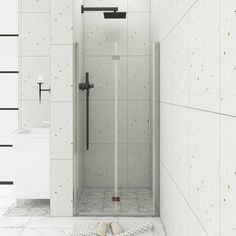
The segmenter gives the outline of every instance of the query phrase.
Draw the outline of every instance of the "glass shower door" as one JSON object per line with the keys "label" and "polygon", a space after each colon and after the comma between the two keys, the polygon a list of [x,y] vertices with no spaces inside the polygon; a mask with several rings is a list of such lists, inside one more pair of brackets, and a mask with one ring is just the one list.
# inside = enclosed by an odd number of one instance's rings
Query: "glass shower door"
{"label": "glass shower door", "polygon": [[104,19],[103,13],[92,12],[88,12],[83,15],[84,23],[84,32],[83,53],[84,75],[80,82],[86,83],[86,78],[89,73],[89,84],[95,87],[89,91],[89,100],[84,93],[84,102],[90,105],[87,111],[85,107],[83,111],[85,121],[88,117],[87,125],[89,125],[89,133],[84,135],[83,178],[83,187],[80,195],[79,204],[79,215],[153,215],[154,209],[153,203],[152,168],[151,135],[151,102],[149,62],[149,56],[137,56],[129,52],[128,45],[129,29],[127,19]]}

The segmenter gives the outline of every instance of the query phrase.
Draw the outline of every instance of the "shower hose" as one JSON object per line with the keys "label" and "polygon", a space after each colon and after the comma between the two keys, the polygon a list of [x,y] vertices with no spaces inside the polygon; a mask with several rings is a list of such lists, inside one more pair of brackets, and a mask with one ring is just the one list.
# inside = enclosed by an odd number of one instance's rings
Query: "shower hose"
{"label": "shower hose", "polygon": [[[124,233],[117,235],[118,236],[135,236],[143,233],[152,231],[153,227],[154,226],[150,223],[147,223],[142,225],[129,230]],[[76,236],[97,236],[95,232],[93,231],[90,231],[86,232],[79,232],[73,235]],[[107,236],[112,236],[111,234],[107,234]]]}

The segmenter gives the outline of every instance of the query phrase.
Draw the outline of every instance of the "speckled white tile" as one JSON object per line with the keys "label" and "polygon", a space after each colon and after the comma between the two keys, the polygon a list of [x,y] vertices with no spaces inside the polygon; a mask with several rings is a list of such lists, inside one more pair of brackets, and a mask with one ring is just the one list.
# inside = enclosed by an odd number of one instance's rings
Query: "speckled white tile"
{"label": "speckled white tile", "polygon": [[50,204],[51,216],[72,216],[73,214],[73,161],[71,160],[51,160],[51,192],[50,197],[51,201]]}
{"label": "speckled white tile", "polygon": [[[189,73],[190,95],[190,106],[192,107],[214,111],[219,112],[219,4],[215,4],[215,0],[209,0],[205,1],[198,1],[194,7],[189,14],[189,51],[190,55],[189,62]],[[209,9],[212,9],[211,13],[211,17],[209,17]]]}
{"label": "speckled white tile", "polygon": [[50,138],[51,144],[51,159],[72,159],[73,157],[73,138],[72,119],[73,115],[72,110],[72,103],[70,102],[64,102],[56,103],[58,102],[54,102],[52,103],[51,104],[51,140]]}
{"label": "speckled white tile", "polygon": [[18,38],[16,37],[1,37],[0,40],[0,52],[1,50],[0,59],[1,63],[0,66],[0,70],[3,71],[18,71]]}
{"label": "speckled white tile", "polygon": [[[49,88],[50,86],[49,69],[49,58],[47,57],[22,57],[21,60],[21,69],[20,80],[21,92],[20,97],[21,95],[21,99],[31,99],[38,100],[39,98],[38,89],[39,91],[37,80],[40,75],[43,79],[43,88]],[[47,92],[43,92],[42,95],[42,99],[49,99],[50,94]]]}
{"label": "speckled white tile", "polygon": [[219,115],[195,110],[190,110],[189,135],[189,169],[190,203],[192,208],[196,215],[201,221],[203,225],[209,234],[219,236],[219,229],[218,231],[219,220],[219,171]]}
{"label": "speckled white tile", "polygon": [[196,217],[190,209],[189,218],[190,216],[189,223],[189,235],[194,236],[207,236],[209,235],[202,226],[198,219]]}
{"label": "speckled white tile", "polygon": [[172,209],[171,210],[171,214],[173,218],[171,230],[171,234],[170,232],[169,235],[176,235],[177,232],[181,232],[181,235],[184,236],[188,236],[192,234],[189,234],[189,207],[185,201],[185,200],[178,189],[176,187],[172,181],[173,187],[173,195],[174,205]]}
{"label": "speckled white tile", "polygon": [[128,143],[149,143],[150,139],[150,116],[149,112],[150,108],[149,101],[129,101],[128,104]]}
{"label": "speckled white tile", "polygon": [[84,47],[85,51],[84,50],[85,55],[113,55],[115,50],[115,46],[114,45],[116,41],[118,44],[118,51],[120,55],[127,55],[127,21],[125,20],[112,21],[104,19],[103,14],[97,13],[88,13],[84,15],[85,19],[85,26],[86,24],[84,35],[85,43]]}
{"label": "speckled white tile", "polygon": [[45,126],[46,125],[42,124],[42,121],[49,121],[50,113],[50,106],[49,101],[42,101],[40,104],[39,101],[21,101],[20,103],[21,127],[24,128],[40,128]]}
{"label": "speckled white tile", "polygon": [[172,0],[172,18],[173,24],[176,24],[183,16],[188,10],[195,1],[196,0]]}
{"label": "speckled white tile", "polygon": [[[94,100],[90,102],[90,142],[93,143],[114,143],[115,133],[114,125],[115,121],[115,118],[114,101],[94,101]],[[118,102],[118,142],[121,143],[126,143],[127,141],[127,104],[125,101],[122,101]]]}
{"label": "speckled white tile", "polygon": [[[85,57],[85,67],[84,71],[89,72],[90,76],[90,83],[94,84],[94,89],[91,90],[90,94],[90,98],[98,100],[110,99],[114,99],[114,62],[111,57]],[[121,57],[118,61],[118,99],[127,99],[127,57]],[[81,82],[84,82],[85,78],[81,78]]]}
{"label": "speckled white tile", "polygon": [[236,115],[236,110],[234,105],[236,101],[236,92],[235,94],[236,89],[235,85],[236,71],[236,63],[234,59],[236,52],[236,47],[235,43],[236,37],[236,29],[234,25],[235,14],[234,10],[236,9],[236,2],[232,0],[228,0],[221,3],[221,16],[222,14],[221,23],[221,73],[222,77],[221,82],[221,112],[232,115]]}
{"label": "speckled white tile", "polygon": [[189,170],[188,172],[189,164],[189,152],[188,154],[189,148],[189,138],[188,134],[189,126],[189,109],[178,107],[173,107],[173,119],[172,142],[172,150],[173,172],[173,176],[182,193],[183,193],[186,199],[189,199]]}
{"label": "speckled white tile", "polygon": [[61,1],[55,0],[51,0],[51,43],[54,44],[72,44],[73,34],[73,13],[72,15],[73,9],[73,2],[70,0],[59,0]]}
{"label": "speckled white tile", "polygon": [[50,20],[49,19],[49,13],[38,13],[36,14],[32,13],[25,13],[21,14],[21,55],[23,56],[36,55],[45,56],[49,55],[49,24]]}
{"label": "speckled white tile", "polygon": [[172,212],[175,204],[173,193],[173,183],[170,178],[170,177],[163,164],[161,162],[160,171],[160,177],[162,181],[160,183],[160,187],[162,191],[160,193],[160,204],[161,206],[160,211],[160,215],[167,235],[171,235],[171,234],[173,227],[173,216]]}
{"label": "speckled white tile", "polygon": [[149,13],[128,13],[128,55],[149,55],[150,53],[150,44],[149,27],[150,29]]}
{"label": "speckled white tile", "polygon": [[51,50],[51,97],[52,101],[72,101],[73,97],[73,50],[72,45],[52,45]]}
{"label": "speckled white tile", "polygon": [[50,0],[21,0],[20,3],[21,12],[49,12],[50,10]]}
{"label": "speckled white tile", "polygon": [[1,5],[0,12],[0,30],[1,34],[17,34],[18,32],[18,0],[7,0],[9,1],[5,1],[4,4]]}
{"label": "speckled white tile", "polygon": [[178,25],[173,32],[172,37],[173,35],[173,39],[172,58],[172,77],[171,75],[173,82],[173,103],[188,106],[189,104],[189,79],[188,75],[189,69],[188,63],[189,64],[189,29],[189,18],[187,15]]}
{"label": "speckled white tile", "polygon": [[133,11],[138,12],[148,12],[150,9],[150,0],[128,0],[128,10],[129,12]]}
{"label": "speckled white tile", "polygon": [[235,185],[236,173],[236,163],[235,159],[236,149],[235,145],[236,129],[236,118],[231,117],[221,116],[221,175],[221,230],[222,228],[221,234],[222,236],[233,235],[235,234],[236,226],[235,218],[236,216],[236,208],[235,204],[236,198],[236,189]]}
{"label": "speckled white tile", "polygon": [[84,6],[87,7],[93,6],[98,7],[107,7],[109,6],[114,7],[118,7],[119,9],[119,11],[126,11],[127,9],[127,1],[129,0],[84,0]]}
{"label": "speckled white tile", "polygon": [[[90,149],[86,152],[85,157],[85,186],[89,186],[91,187],[95,186],[106,187],[110,187],[114,185],[114,177],[115,179],[114,170],[114,144],[90,144]],[[119,177],[119,183],[121,186],[127,184],[127,145],[121,145],[121,143],[118,147],[118,157],[119,161],[118,163],[119,169],[118,167]]]}
{"label": "speckled white tile", "polygon": [[129,67],[128,68],[128,99],[141,99],[145,100],[146,99],[150,99],[150,62],[149,57],[129,57],[128,62]]}
{"label": "speckled white tile", "polygon": [[173,91],[173,87],[172,68],[173,70],[172,64],[172,60],[173,50],[172,52],[173,44],[173,35],[171,34],[160,46],[161,55],[162,55],[160,63],[160,100],[163,102],[167,102],[172,103]]}
{"label": "speckled white tile", "polygon": [[147,144],[128,144],[128,182],[129,186],[138,187],[149,187],[150,185],[150,181],[151,177],[150,174],[151,165],[150,146]]}

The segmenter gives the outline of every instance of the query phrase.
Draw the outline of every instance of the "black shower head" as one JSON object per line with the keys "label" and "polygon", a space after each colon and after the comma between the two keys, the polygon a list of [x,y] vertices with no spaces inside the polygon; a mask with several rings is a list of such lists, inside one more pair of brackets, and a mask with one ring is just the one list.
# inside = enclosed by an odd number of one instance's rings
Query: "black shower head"
{"label": "black shower head", "polygon": [[107,19],[125,19],[126,17],[126,12],[104,12],[104,18]]}

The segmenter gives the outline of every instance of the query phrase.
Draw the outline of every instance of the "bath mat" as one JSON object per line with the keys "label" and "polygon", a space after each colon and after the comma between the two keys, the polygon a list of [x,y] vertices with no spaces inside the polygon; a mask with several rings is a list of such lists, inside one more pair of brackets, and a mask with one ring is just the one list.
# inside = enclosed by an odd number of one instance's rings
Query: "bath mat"
{"label": "bath mat", "polygon": [[[153,225],[149,223],[144,224],[140,225],[141,224],[136,224],[132,223],[132,224],[127,223],[123,223],[122,226],[125,232],[125,233],[119,235],[122,236],[154,236],[153,231],[152,232]],[[97,223],[96,222],[93,222],[89,223],[78,223],[74,225],[73,234],[71,235],[76,236],[96,236],[95,231]],[[111,232],[109,232],[108,231],[107,236],[112,236]]]}

